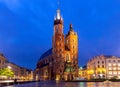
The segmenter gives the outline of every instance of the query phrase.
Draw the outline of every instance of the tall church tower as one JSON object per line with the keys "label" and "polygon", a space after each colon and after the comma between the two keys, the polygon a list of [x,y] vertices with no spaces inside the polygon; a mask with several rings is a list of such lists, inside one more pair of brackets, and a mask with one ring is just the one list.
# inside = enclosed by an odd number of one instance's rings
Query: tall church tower
{"label": "tall church tower", "polygon": [[65,46],[66,46],[68,50],[69,48],[70,54],[70,61],[71,59],[70,63],[71,61],[71,65],[73,68],[73,72],[75,72],[74,77],[77,77],[78,73],[78,37],[76,32],[74,32],[72,25],[71,23],[70,26],[67,36],[66,34],[66,37]]}
{"label": "tall church tower", "polygon": [[53,46],[53,50],[51,51],[53,51],[54,65],[53,72],[55,76],[54,75],[54,79],[58,80],[63,78],[63,74],[64,70],[63,67],[64,69],[64,64],[63,59],[64,61],[64,54],[63,56],[64,52],[65,47],[64,49],[65,46],[64,41],[65,36],[64,38],[63,27],[63,20],[60,14],[60,10],[58,8],[56,16],[54,19],[54,31],[52,44]]}

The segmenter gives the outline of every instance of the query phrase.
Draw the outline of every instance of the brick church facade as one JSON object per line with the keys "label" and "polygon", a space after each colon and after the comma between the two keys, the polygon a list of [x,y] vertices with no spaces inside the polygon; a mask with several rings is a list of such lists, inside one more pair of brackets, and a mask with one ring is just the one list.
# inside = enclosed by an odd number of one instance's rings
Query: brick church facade
{"label": "brick church facade", "polygon": [[74,32],[72,25],[71,23],[70,26],[68,33],[65,35],[64,36],[63,29],[63,20],[60,14],[60,10],[58,8],[56,16],[54,19],[54,30],[52,40],[52,48],[47,51],[43,54],[42,55],[39,60],[37,64],[36,68],[34,72],[35,79],[40,80],[71,80],[78,76],[78,37],[76,32]]}

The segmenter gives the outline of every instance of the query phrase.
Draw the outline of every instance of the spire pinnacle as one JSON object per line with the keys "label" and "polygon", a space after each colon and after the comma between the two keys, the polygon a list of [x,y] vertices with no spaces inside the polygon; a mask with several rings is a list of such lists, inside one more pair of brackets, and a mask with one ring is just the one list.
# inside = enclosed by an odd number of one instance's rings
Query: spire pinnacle
{"label": "spire pinnacle", "polygon": [[57,19],[60,19],[61,18],[60,13],[60,1],[58,0],[58,6],[57,15]]}
{"label": "spire pinnacle", "polygon": [[73,31],[73,27],[71,22],[70,27],[70,31]]}
{"label": "spire pinnacle", "polygon": [[60,14],[60,10],[58,8],[57,13],[57,19],[60,19],[61,18]]}

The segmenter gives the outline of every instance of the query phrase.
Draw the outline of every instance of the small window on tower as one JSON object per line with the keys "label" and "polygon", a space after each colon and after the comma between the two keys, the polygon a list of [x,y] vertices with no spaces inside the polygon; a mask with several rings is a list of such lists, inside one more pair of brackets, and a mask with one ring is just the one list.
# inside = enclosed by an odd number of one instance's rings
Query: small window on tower
{"label": "small window on tower", "polygon": [[69,41],[67,39],[66,43],[68,44]]}
{"label": "small window on tower", "polygon": [[73,41],[74,43],[74,38]]}
{"label": "small window on tower", "polygon": [[60,36],[60,42],[62,42],[62,38]]}
{"label": "small window on tower", "polygon": [[56,26],[56,32],[58,32],[58,26]]}

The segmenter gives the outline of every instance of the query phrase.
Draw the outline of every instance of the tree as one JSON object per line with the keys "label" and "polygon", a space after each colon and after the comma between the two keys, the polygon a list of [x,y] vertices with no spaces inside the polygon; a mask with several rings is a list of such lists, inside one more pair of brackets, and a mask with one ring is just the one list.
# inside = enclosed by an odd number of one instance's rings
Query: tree
{"label": "tree", "polygon": [[0,69],[0,76],[2,76],[13,77],[14,75],[14,73],[11,69],[7,68],[3,68],[5,69]]}

